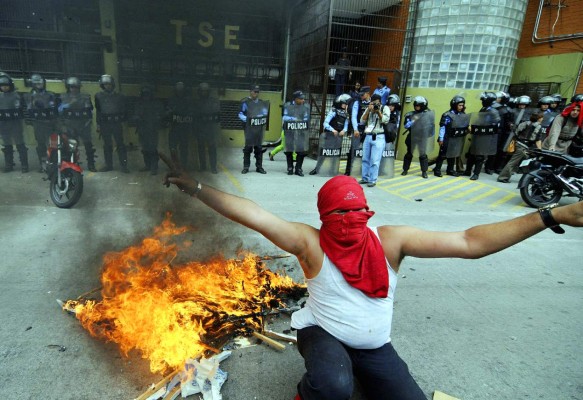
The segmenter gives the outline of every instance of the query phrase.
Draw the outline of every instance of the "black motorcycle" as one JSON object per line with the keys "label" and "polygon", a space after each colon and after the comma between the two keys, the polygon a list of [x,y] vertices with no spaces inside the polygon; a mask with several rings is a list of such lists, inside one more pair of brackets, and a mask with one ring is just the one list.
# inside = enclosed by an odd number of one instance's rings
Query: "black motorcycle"
{"label": "black motorcycle", "polygon": [[583,201],[583,157],[578,158],[562,154],[552,151],[536,149],[529,149],[527,152],[530,158],[526,159],[520,165],[519,170],[523,175],[518,184],[523,201],[531,207],[538,208],[558,203],[562,196],[575,197]]}

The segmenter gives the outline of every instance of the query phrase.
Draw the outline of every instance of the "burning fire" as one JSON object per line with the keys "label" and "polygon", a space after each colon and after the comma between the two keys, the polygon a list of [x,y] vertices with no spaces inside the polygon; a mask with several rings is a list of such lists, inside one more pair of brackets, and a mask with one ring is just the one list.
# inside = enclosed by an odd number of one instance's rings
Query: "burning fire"
{"label": "burning fire", "polygon": [[182,368],[186,360],[201,354],[214,344],[221,345],[234,334],[261,327],[261,318],[271,309],[286,306],[282,297],[288,296],[297,298],[305,293],[305,287],[294,283],[290,277],[278,275],[266,269],[257,255],[248,254],[242,259],[226,259],[220,256],[204,263],[193,261],[182,264],[172,263],[182,249],[188,247],[189,241],[178,245],[170,241],[189,230],[185,227],[177,227],[168,216],[154,231],[153,235],[143,240],[139,245],[130,247],[120,252],[112,252],[105,255],[101,280],[102,284],[101,301],[87,300],[78,301],[70,300],[64,305],[64,309],[73,310],[84,328],[97,338],[117,343],[122,353],[127,356],[131,350],[138,350],[142,356],[150,361],[151,372],[164,372],[169,369]]}

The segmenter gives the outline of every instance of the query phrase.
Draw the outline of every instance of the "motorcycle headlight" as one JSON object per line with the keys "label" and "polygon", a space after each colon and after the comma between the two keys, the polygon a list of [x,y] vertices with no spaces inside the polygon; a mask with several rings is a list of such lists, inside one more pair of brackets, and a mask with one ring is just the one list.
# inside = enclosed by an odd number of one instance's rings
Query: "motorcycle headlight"
{"label": "motorcycle headlight", "polygon": [[533,161],[530,167],[531,167],[532,170],[537,170],[541,168],[542,164],[540,161]]}
{"label": "motorcycle headlight", "polygon": [[70,150],[73,151],[77,148],[78,142],[74,139],[69,139],[68,141]]}

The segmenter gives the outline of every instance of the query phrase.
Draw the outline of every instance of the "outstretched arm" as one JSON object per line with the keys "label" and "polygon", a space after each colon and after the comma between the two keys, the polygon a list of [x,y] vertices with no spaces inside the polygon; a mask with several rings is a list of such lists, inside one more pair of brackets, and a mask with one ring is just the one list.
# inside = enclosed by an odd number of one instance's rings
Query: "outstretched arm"
{"label": "outstretched arm", "polygon": [[[520,242],[546,229],[538,211],[509,220],[490,224],[479,225],[460,232],[432,232],[406,226],[385,226],[380,229],[381,237],[386,254],[395,254],[393,260],[389,260],[397,267],[405,256],[410,256],[424,258],[444,258],[449,257],[473,259],[479,258],[495,253]],[[558,224],[579,227],[583,227],[583,201],[552,209],[552,216]]]}
{"label": "outstretched arm", "polygon": [[314,243],[319,244],[317,230],[309,225],[287,221],[267,211],[251,200],[223,192],[208,185],[203,185],[196,180],[188,176],[176,166],[176,160],[173,161],[161,153],[160,156],[171,169],[165,180],[166,185],[174,184],[184,193],[197,198],[206,205],[227,218],[258,232],[284,251],[294,254],[298,259],[306,275],[310,276],[309,271],[312,267],[307,255],[313,250],[309,246]]}

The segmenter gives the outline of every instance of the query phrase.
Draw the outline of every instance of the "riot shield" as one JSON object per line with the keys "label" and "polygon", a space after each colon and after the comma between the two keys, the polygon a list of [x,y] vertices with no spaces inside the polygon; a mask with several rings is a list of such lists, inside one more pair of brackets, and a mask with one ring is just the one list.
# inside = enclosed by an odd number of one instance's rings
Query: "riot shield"
{"label": "riot shield", "polygon": [[554,119],[558,114],[559,113],[553,112],[545,112],[543,115],[543,120],[541,124],[542,128],[546,128],[550,127],[551,124]]}
{"label": "riot shield", "polygon": [[410,129],[411,151],[415,157],[419,157],[431,152],[434,147],[435,121],[435,113],[431,110],[413,114],[411,118],[414,121]]}
{"label": "riot shield", "polygon": [[303,121],[306,112],[309,116],[309,111],[305,105],[286,105],[287,115],[295,118],[295,121],[286,121],[283,123],[283,127],[285,139],[285,152],[307,152],[309,143],[309,121]]}
{"label": "riot shield", "polygon": [[482,155],[484,156],[496,154],[497,151],[498,129],[499,114],[494,110],[489,111],[471,113],[471,130],[472,136],[471,140],[470,153],[474,155]]}
{"label": "riot shield", "polygon": [[470,122],[470,114],[453,114],[449,116],[451,119],[451,127],[450,134],[447,140],[446,158],[452,158],[459,157],[463,150],[465,139],[466,134],[468,133]]}
{"label": "riot shield", "polygon": [[[383,151],[379,167],[378,177],[393,178],[394,176],[394,166],[396,153],[394,143],[390,142],[385,144],[385,148]],[[351,176],[362,177],[362,161],[363,153],[362,142],[361,144],[358,137],[353,150]]]}
{"label": "riot shield", "polygon": [[326,131],[320,135],[319,157],[323,160],[319,172],[320,175],[325,176],[336,176],[339,172],[340,159],[341,153],[342,137],[335,135],[332,132]]}
{"label": "riot shield", "polygon": [[257,103],[251,102],[247,103],[248,110],[247,111],[247,120],[245,126],[245,146],[261,146],[266,126],[268,119],[268,115],[266,114],[267,104],[260,99]]}

